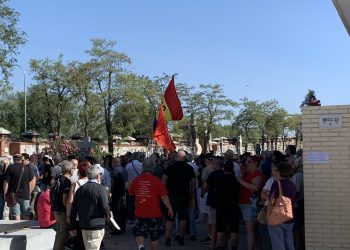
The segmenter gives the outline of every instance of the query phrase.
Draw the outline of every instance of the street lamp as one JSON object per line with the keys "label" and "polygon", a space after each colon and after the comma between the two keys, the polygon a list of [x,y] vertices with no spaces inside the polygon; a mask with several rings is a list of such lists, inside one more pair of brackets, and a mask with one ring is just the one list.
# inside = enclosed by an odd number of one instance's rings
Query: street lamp
{"label": "street lamp", "polygon": [[24,91],[24,132],[28,131],[27,130],[27,120],[26,103],[26,82],[25,73],[24,69],[20,66],[16,64],[12,66],[15,66],[21,69],[23,74]]}

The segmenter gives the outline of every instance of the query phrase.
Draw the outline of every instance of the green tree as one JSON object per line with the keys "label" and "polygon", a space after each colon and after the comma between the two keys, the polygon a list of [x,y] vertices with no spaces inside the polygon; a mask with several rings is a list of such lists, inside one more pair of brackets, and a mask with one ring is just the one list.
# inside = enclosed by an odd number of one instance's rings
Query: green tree
{"label": "green tree", "polygon": [[47,118],[46,125],[48,126],[50,133],[56,133],[61,134],[62,132],[63,123],[68,121],[66,120],[71,117],[68,115],[71,110],[72,102],[72,87],[76,79],[75,70],[76,66],[76,62],[72,62],[65,64],[63,62],[63,57],[61,54],[57,60],[48,60],[50,59],[39,60],[31,59],[31,69],[34,75],[32,79],[37,80],[38,86],[34,87],[38,92],[35,97],[37,102],[41,102],[46,106],[42,111],[46,113]]}
{"label": "green tree", "polygon": [[127,99],[131,94],[129,83],[131,79],[128,75],[127,66],[131,64],[131,59],[125,54],[114,50],[116,42],[103,39],[92,39],[92,48],[86,52],[91,56],[90,62],[95,71],[93,79],[92,80],[99,96],[102,100],[102,104],[104,115],[104,120],[108,142],[108,151],[113,154],[113,126],[112,122],[113,118],[113,108],[125,98]]}
{"label": "green tree", "polygon": [[11,75],[11,70],[13,66],[17,62],[16,57],[19,53],[18,50],[19,46],[23,45],[26,41],[25,37],[25,33],[19,30],[17,26],[19,18],[19,13],[7,5],[8,0],[0,0],[0,63],[0,93],[2,93],[9,88],[9,84],[8,80]]}
{"label": "green tree", "polygon": [[297,147],[300,140],[300,132],[299,130],[301,125],[301,121],[302,119],[301,114],[288,114],[285,118],[283,122],[282,132],[283,148],[285,147],[285,144],[288,138],[291,137],[295,137],[295,146]]}
{"label": "green tree", "polygon": [[259,118],[262,112],[261,107],[257,101],[252,101],[245,98],[241,100],[241,106],[240,110],[238,114],[235,118],[235,120],[233,124],[233,128],[237,130],[242,136],[242,142],[246,152],[248,148],[248,144],[256,144],[259,140],[258,125],[259,127]]}
{"label": "green tree", "polygon": [[73,74],[74,74],[75,81],[73,81],[72,91],[72,95],[74,96],[73,100],[72,100],[75,106],[76,118],[76,125],[73,133],[82,133],[86,136],[99,137],[105,137],[105,130],[101,130],[101,126],[103,123],[103,114],[100,108],[103,105],[99,97],[94,88],[93,82],[95,71],[92,63],[86,62],[88,63],[80,63],[75,69]]}
{"label": "green tree", "polygon": [[188,114],[193,114],[197,117],[198,133],[202,146],[203,152],[207,152],[209,148],[209,142],[214,127],[220,123],[231,120],[234,116],[233,108],[237,106],[237,103],[232,100],[225,95],[221,86],[216,84],[201,84],[198,90],[193,90],[189,87],[183,86],[187,92],[187,93],[183,98],[185,102],[185,108]]}
{"label": "green tree", "polygon": [[[257,115],[258,121],[258,126],[260,133],[260,138],[262,142],[262,150],[265,151],[265,141],[267,144],[267,149],[269,149],[269,145],[271,140],[271,144],[276,141],[281,134],[281,130],[282,130],[281,126],[283,125],[283,121],[287,113],[284,109],[280,107],[277,100],[273,99],[273,100],[266,101],[259,104],[260,111]],[[273,149],[272,144],[270,149]]]}
{"label": "green tree", "polygon": [[12,133],[13,136],[18,136],[23,131],[24,127],[24,112],[22,108],[21,110],[21,107],[24,102],[24,98],[23,94],[17,93],[9,93],[11,94],[7,94],[5,98],[0,99],[0,127],[2,127],[8,130]]}

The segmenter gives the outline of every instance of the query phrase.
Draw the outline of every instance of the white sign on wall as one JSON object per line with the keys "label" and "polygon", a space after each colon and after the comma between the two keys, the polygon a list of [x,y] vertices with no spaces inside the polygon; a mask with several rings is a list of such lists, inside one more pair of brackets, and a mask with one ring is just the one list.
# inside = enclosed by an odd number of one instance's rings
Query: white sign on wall
{"label": "white sign on wall", "polygon": [[329,153],[324,151],[320,151],[322,152],[307,152],[306,155],[306,162],[309,164],[329,164]]}
{"label": "white sign on wall", "polygon": [[331,128],[329,129],[336,128],[342,128],[342,115],[340,114],[321,114],[319,120],[319,127],[322,128]]}

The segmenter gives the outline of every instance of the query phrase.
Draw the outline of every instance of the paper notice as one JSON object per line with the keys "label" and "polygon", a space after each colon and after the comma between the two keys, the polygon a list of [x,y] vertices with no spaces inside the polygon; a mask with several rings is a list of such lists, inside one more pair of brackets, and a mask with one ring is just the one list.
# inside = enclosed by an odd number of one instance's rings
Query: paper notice
{"label": "paper notice", "polygon": [[116,222],[113,217],[110,217],[110,221],[114,227],[118,230],[120,230],[120,228]]}
{"label": "paper notice", "polygon": [[329,154],[330,153],[322,151],[324,152],[307,152],[306,155],[306,162],[309,164],[329,164]]}

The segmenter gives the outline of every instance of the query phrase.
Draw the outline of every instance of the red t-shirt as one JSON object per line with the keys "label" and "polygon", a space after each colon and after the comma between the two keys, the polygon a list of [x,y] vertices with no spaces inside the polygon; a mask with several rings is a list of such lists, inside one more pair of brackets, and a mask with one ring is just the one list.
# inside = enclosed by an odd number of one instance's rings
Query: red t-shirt
{"label": "red t-shirt", "polygon": [[133,180],[129,189],[129,195],[135,195],[135,205],[136,209],[135,213],[136,217],[145,218],[158,218],[163,216],[162,212],[160,208],[160,197],[168,194],[167,189],[159,179],[151,174],[147,172],[137,177]]}
{"label": "red t-shirt", "polygon": [[[239,203],[242,204],[250,204],[250,199],[251,195],[255,192],[253,192],[250,190],[241,185],[240,188],[240,196]],[[265,177],[263,174],[260,170],[255,170],[254,172],[250,173],[242,178],[243,181],[250,183],[252,183],[252,180],[259,176],[261,176],[265,181]],[[260,186],[263,187],[263,186],[264,185]]]}
{"label": "red t-shirt", "polygon": [[39,224],[41,228],[46,228],[56,223],[56,221],[54,217],[53,212],[51,209],[50,198],[50,190],[48,189],[40,195],[38,199],[37,207],[38,213],[38,218]]}

